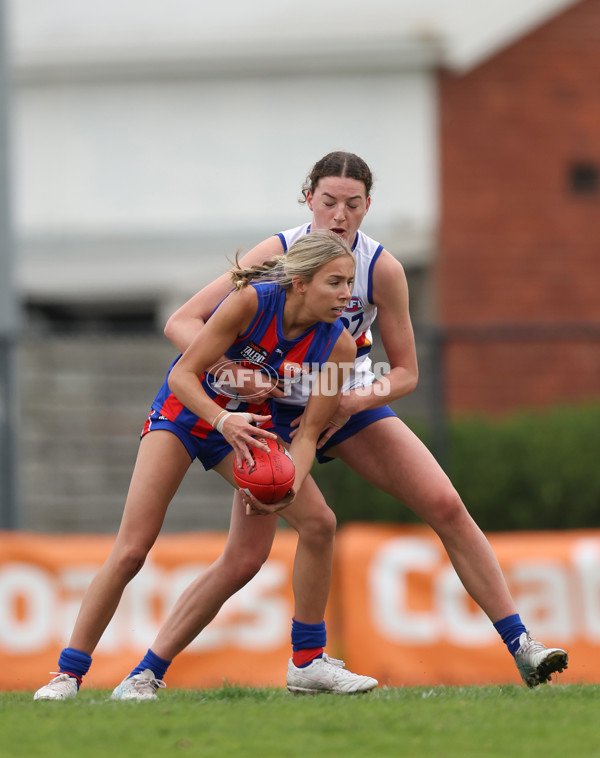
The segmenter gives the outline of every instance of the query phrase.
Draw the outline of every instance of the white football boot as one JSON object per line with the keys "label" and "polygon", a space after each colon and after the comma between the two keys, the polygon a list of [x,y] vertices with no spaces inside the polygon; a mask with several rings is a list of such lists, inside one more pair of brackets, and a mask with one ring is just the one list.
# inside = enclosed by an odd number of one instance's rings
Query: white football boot
{"label": "white football boot", "polygon": [[146,669],[142,672],[126,678],[115,688],[111,696],[112,700],[135,700],[140,701],[157,699],[156,691],[160,688],[166,688],[165,682],[156,678],[153,672],[149,669]]}
{"label": "white football boot", "polygon": [[36,691],[33,700],[59,700],[75,698],[78,692],[78,683],[76,678],[65,673],[51,672],[58,674],[49,683]]}
{"label": "white football boot", "polygon": [[309,694],[325,693],[346,694],[362,693],[370,691],[378,685],[377,680],[371,677],[355,674],[344,668],[344,662],[324,654],[322,658],[315,658],[308,666],[300,668],[296,667],[291,658],[288,663],[287,680],[287,688],[290,692],[298,694],[302,693]]}
{"label": "white football boot", "polygon": [[529,632],[523,632],[519,638],[520,646],[514,656],[517,667],[524,682],[531,688],[550,680],[552,673],[561,672],[568,667],[568,655],[563,649],[555,648],[548,648],[530,636]]}

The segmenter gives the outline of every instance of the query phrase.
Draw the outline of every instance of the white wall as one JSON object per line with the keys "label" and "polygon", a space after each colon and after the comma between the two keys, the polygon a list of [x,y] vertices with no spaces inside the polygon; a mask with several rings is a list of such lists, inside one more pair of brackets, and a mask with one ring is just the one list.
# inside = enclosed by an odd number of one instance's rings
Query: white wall
{"label": "white wall", "polygon": [[263,227],[274,219],[281,223],[295,220],[294,204],[301,182],[314,160],[333,148],[356,151],[370,163],[378,177],[373,215],[387,224],[431,224],[434,215],[435,173],[433,124],[435,105],[429,77],[418,72],[392,75],[197,82],[103,84],[92,86],[25,87],[17,98],[15,146],[18,175],[17,211],[19,227],[24,233],[61,232],[135,231],[148,228],[160,231],[214,230],[225,224],[246,227]]}
{"label": "white wall", "polygon": [[[180,236],[237,238],[236,246],[248,247],[263,236],[301,221],[307,213],[296,204],[302,181],[315,160],[334,148],[354,151],[366,159],[377,176],[372,209],[366,229],[374,234],[390,233],[389,247],[405,228],[410,237],[427,233],[435,226],[436,194],[435,98],[430,75],[419,71],[384,75],[168,81],[155,82],[141,81],[31,85],[20,87],[15,101],[14,124],[15,211],[18,234],[21,238],[67,237],[158,236],[176,239]],[[25,286],[36,274],[25,259],[21,268]],[[135,272],[152,280],[157,272],[150,267]],[[44,270],[44,284],[49,291],[53,288],[51,272]]]}
{"label": "white wall", "polygon": [[[117,54],[93,44],[88,50],[76,36],[77,23],[85,25],[85,14],[70,16],[70,26],[53,25],[51,11],[69,3],[53,0],[47,5],[28,0],[15,15],[15,89],[13,123],[14,208],[19,245],[18,276],[24,293],[39,300],[157,298],[185,297],[224,269],[226,255],[232,256],[238,246],[247,249],[268,234],[304,221],[308,212],[297,204],[301,183],[314,162],[329,150],[342,149],[358,153],[369,163],[376,176],[372,208],[363,227],[405,261],[424,260],[431,255],[437,210],[436,98],[433,75],[425,53],[418,46],[380,55],[367,39],[361,52],[341,47],[338,55],[313,45],[309,56],[280,51],[267,58],[212,44],[220,66],[211,65],[210,55],[185,46],[166,58],[154,30],[135,39],[129,58],[124,55],[126,36],[114,34],[121,47]],[[172,54],[177,37],[172,25],[164,33]],[[81,39],[94,40],[88,24]],[[181,39],[187,39],[179,19]]]}

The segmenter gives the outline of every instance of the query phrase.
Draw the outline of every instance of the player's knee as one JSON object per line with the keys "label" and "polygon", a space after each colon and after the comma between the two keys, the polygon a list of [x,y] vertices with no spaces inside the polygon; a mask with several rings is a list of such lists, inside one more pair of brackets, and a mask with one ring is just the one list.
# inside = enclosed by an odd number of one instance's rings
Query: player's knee
{"label": "player's knee", "polygon": [[331,543],[335,536],[337,525],[336,514],[326,505],[314,513],[308,518],[305,519],[298,529],[299,534],[302,539],[316,546],[325,545]]}
{"label": "player's knee", "polygon": [[452,530],[458,527],[462,520],[470,517],[460,496],[456,490],[452,485],[449,485],[437,494],[436,503],[434,510],[434,517],[438,530]]}
{"label": "player's knee", "polygon": [[118,573],[127,581],[131,581],[141,569],[145,562],[148,552],[143,546],[137,545],[131,545],[122,550],[115,556],[116,560],[117,568]]}
{"label": "player's knee", "polygon": [[238,587],[242,587],[247,583],[259,572],[269,555],[269,551],[246,550],[237,554],[233,563],[228,567],[233,581]]}

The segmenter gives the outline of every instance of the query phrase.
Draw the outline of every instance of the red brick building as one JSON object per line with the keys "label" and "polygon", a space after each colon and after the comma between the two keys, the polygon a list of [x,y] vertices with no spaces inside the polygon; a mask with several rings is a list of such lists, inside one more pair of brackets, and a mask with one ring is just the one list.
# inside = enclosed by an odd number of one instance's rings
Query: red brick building
{"label": "red brick building", "polygon": [[436,283],[439,322],[448,329],[445,384],[449,412],[477,411],[496,412],[600,398],[600,0],[582,0],[479,66],[462,75],[445,71],[439,75],[441,180],[441,216]]}

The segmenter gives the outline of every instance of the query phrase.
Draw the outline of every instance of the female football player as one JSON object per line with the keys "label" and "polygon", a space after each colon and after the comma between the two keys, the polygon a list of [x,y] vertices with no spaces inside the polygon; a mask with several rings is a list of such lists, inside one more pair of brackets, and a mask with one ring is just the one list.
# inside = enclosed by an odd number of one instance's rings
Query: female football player
{"label": "female football player", "polygon": [[[401,263],[382,246],[359,230],[371,204],[372,173],[366,163],[353,153],[333,152],[316,162],[303,187],[303,200],[313,214],[310,222],[273,236],[256,245],[242,260],[244,265],[256,265],[292,249],[294,242],[312,229],[325,229],[334,232],[351,246],[357,261],[352,297],[342,318],[358,349],[353,373],[344,386],[340,402],[318,444],[318,460],[338,458],[375,486],[396,497],[436,531],[466,591],[486,613],[509,650],[525,683],[532,688],[568,666],[566,651],[547,647],[529,635],[516,609],[495,554],[450,481],[428,449],[392,411],[387,404],[411,392],[417,384],[418,372],[413,331],[409,314],[407,281]],[[323,653],[327,637],[324,621],[331,571],[335,518],[310,476],[295,501],[309,513],[299,534],[293,577],[295,603],[292,631],[293,655],[288,664],[287,683],[291,691],[347,693],[365,690],[370,686]],[[181,651],[183,642],[193,639],[217,612],[223,602],[257,572],[268,555],[275,532],[277,516],[254,519],[251,540],[247,536],[248,523],[239,494],[235,494],[231,528],[224,554],[197,579],[158,633],[151,649],[167,660]],[[164,333],[183,351],[210,320],[209,315],[230,286],[226,274],[196,294],[169,319]],[[302,416],[302,401],[287,397],[275,386],[271,392],[271,410],[276,431],[287,440]],[[377,380],[373,374],[368,354],[371,342],[370,327],[376,317],[390,370]],[[251,394],[257,389],[248,381],[245,391]]]}
{"label": "female football player", "polygon": [[[294,360],[311,366],[315,374],[310,398],[290,450],[296,466],[295,491],[300,491],[311,467],[324,420],[332,416],[338,404],[344,368],[352,366],[356,353],[355,343],[339,319],[350,299],[356,261],[346,242],[336,234],[322,229],[301,237],[283,257],[232,271],[234,290],[224,298],[202,330],[170,368],[146,422],[119,532],[111,553],[86,592],[68,645],[60,654],[58,675],[36,692],[34,699],[63,699],[74,697],[91,663],[91,655],[117,607],[126,584],[138,573],[162,526],[167,507],[190,464],[197,457],[207,469],[213,469],[235,486],[232,470],[233,457],[249,459],[250,447],[265,445],[261,440],[277,436],[265,427],[270,418],[268,406],[243,402],[221,387],[212,371],[222,357],[281,376],[288,354],[293,352]],[[144,697],[145,690],[155,693],[168,663],[158,651],[149,650],[142,662],[124,681],[115,697]],[[295,507],[293,491],[284,501],[268,506],[246,495],[243,512],[276,520],[274,514],[285,507],[284,516],[292,526],[302,532],[304,520],[311,521],[310,509]],[[244,536],[241,561],[252,540],[252,525],[261,526],[261,518],[247,519],[251,527]],[[233,591],[228,583],[221,592]],[[235,518],[232,527],[239,531]]]}

